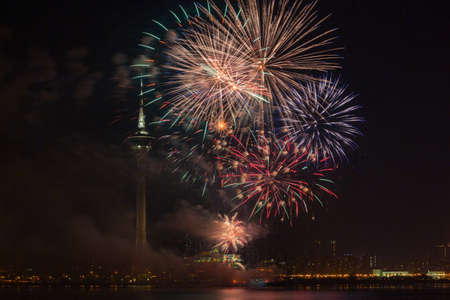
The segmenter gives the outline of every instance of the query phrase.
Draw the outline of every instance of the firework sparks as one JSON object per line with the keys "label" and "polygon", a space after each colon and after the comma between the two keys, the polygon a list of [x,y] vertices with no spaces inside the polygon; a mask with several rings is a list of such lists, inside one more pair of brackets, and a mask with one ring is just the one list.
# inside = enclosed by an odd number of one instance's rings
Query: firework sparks
{"label": "firework sparks", "polygon": [[[159,34],[144,33],[154,39],[155,45],[140,45],[149,52],[160,52],[159,59],[165,61],[157,64],[160,69],[157,89],[161,92],[147,104],[162,103],[160,107],[164,112],[163,120],[171,119],[172,125],[184,122],[195,127],[221,119],[231,120],[235,129],[249,122],[261,129],[266,124],[273,125],[273,110],[286,104],[284,99],[287,92],[293,88],[301,88],[302,81],[315,79],[313,73],[337,69],[335,50],[329,46],[334,39],[333,30],[321,31],[320,27],[327,18],[319,18],[315,10],[316,0],[306,4],[302,1],[288,0],[273,1],[239,0],[235,6],[229,0],[225,0],[225,7],[223,11],[210,0],[205,7],[195,3],[196,14],[191,16],[182,8],[181,17],[172,10],[177,30],[172,32],[162,23],[153,20],[165,34],[172,33],[164,41]],[[135,78],[153,78],[145,74]]]}
{"label": "firework sparks", "polygon": [[313,164],[316,159],[308,155],[308,149],[301,149],[287,138],[279,140],[273,135],[268,136],[260,132],[247,147],[238,139],[234,137],[234,143],[229,146],[228,154],[220,158],[227,167],[223,173],[225,187],[237,188],[237,194],[235,198],[239,203],[235,209],[250,203],[254,203],[249,217],[259,214],[261,221],[263,214],[267,218],[278,216],[283,222],[286,218],[292,221],[292,216],[298,216],[301,209],[308,213],[308,205],[313,201],[323,205],[322,201],[319,196],[324,193],[337,198],[336,194],[326,186],[333,183],[330,179],[326,178],[326,174],[334,170],[331,168],[319,167],[327,160],[325,159]]}
{"label": "firework sparks", "polygon": [[223,169],[222,164],[216,160],[216,156],[226,151],[228,146],[227,136],[234,131],[225,120],[218,120],[204,128],[193,131],[187,130],[175,131],[170,134],[162,136],[160,140],[164,142],[166,149],[172,172],[180,174],[182,182],[201,185],[201,191],[202,197],[206,197],[208,188],[221,181],[217,174]]}
{"label": "firework sparks", "polygon": [[[181,168],[185,169],[183,180],[204,178],[203,195],[209,182],[216,182],[216,175],[222,186],[236,188],[237,209],[248,205],[251,217],[259,214],[260,219],[274,217],[291,221],[315,202],[322,205],[322,194],[338,198],[328,186],[334,183],[326,177],[333,169],[336,162],[345,157],[345,147],[354,147],[353,139],[359,133],[354,124],[362,120],[353,114],[359,107],[353,104],[354,95],[349,95],[334,79],[319,77],[317,73],[338,69],[336,49],[330,46],[335,38],[332,30],[321,30],[322,25],[327,18],[320,18],[315,10],[316,1],[286,0],[237,0],[234,6],[230,0],[225,0],[225,10],[221,9],[209,0],[206,7],[194,3],[196,14],[192,15],[180,6],[182,14],[170,11],[176,22],[176,31],[157,21],[153,21],[165,34],[144,33],[153,39],[154,44],[140,44],[145,50],[157,53],[144,64],[136,64],[138,68],[156,68],[157,72],[144,72],[134,78],[149,81],[141,93],[149,96],[146,105],[159,104],[163,115],[153,123],[167,123],[194,132],[200,139],[192,139],[189,134],[182,133],[169,151],[169,157]],[[218,243],[222,249],[236,248],[234,243]],[[276,132],[280,122],[284,125],[282,138]],[[207,173],[199,166],[208,160]],[[256,134],[252,131],[244,132],[245,127],[258,129]],[[235,216],[222,222],[233,223]]]}
{"label": "firework sparks", "polygon": [[219,215],[218,220],[215,221],[218,226],[214,232],[212,236],[213,240],[217,241],[213,248],[218,248],[221,252],[227,253],[231,251],[237,252],[239,248],[245,246],[248,242],[250,238],[250,235],[247,231],[245,224],[237,219],[237,212],[231,217],[224,215]]}
{"label": "firework sparks", "polygon": [[330,157],[330,161],[335,163],[345,159],[347,147],[352,149],[356,147],[354,137],[361,134],[356,125],[364,120],[354,114],[361,108],[354,103],[355,95],[347,92],[338,80],[329,77],[317,82],[308,82],[301,91],[293,91],[293,96],[288,98],[286,110],[290,116],[283,121],[288,125],[283,129],[301,145],[309,149],[309,155],[320,159],[326,157]]}
{"label": "firework sparks", "polygon": [[[339,65],[335,62],[338,57],[334,52],[339,49],[330,47],[335,38],[333,33],[336,29],[326,30],[320,30],[321,26],[327,18],[319,18],[315,9],[316,1],[309,2],[290,0],[271,1],[267,0],[239,0],[236,8],[231,5],[230,1],[226,0],[227,13],[223,13],[221,18],[208,18],[218,28],[224,32],[231,32],[234,39],[227,41],[235,43],[235,48],[240,50],[235,55],[240,55],[246,64],[245,68],[248,79],[254,82],[259,88],[263,87],[269,101],[259,102],[255,119],[261,128],[262,124],[273,122],[272,117],[274,107],[283,106],[286,93],[293,88],[301,89],[303,82],[316,79],[313,73],[338,69]],[[219,15],[221,10],[212,3],[212,8]]]}
{"label": "firework sparks", "polygon": [[168,144],[169,148],[167,152],[167,157],[171,166],[172,172],[180,174],[180,181],[185,183],[200,184],[202,197],[206,196],[208,187],[216,183],[216,169],[213,161],[208,160],[207,154],[203,150],[203,144],[197,143],[189,146],[189,138],[177,135],[168,136]]}
{"label": "firework sparks", "polygon": [[167,52],[168,58],[168,64],[163,67],[170,71],[167,80],[167,94],[170,99],[170,107],[172,115],[183,115],[182,119],[189,119],[193,122],[205,123],[220,119],[228,119],[236,122],[242,118],[245,113],[250,114],[255,103],[263,101],[268,101],[265,96],[267,93],[261,85],[253,79],[252,65],[248,63],[243,52],[243,46],[239,45],[232,32],[216,25],[218,20],[212,16],[200,22],[195,22],[190,29],[185,30],[174,46]]}

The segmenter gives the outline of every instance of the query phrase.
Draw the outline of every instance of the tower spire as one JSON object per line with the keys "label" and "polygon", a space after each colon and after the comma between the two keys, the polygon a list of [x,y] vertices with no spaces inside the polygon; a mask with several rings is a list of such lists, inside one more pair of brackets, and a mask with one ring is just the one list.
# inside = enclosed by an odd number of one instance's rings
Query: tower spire
{"label": "tower spire", "polygon": [[138,125],[137,123],[138,130],[138,133],[143,134],[148,134],[148,132],[146,130],[146,126],[144,110],[143,83],[142,78],[140,81],[140,92],[139,97],[140,95],[139,103]]}

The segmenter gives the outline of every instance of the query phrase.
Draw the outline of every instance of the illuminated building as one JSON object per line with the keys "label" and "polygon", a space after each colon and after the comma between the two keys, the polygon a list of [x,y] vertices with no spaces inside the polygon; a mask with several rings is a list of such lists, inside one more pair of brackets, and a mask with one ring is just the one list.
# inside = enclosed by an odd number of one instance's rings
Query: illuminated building
{"label": "illuminated building", "polygon": [[337,244],[336,240],[332,240],[331,239],[330,244],[331,257],[336,257],[336,249],[337,245],[335,244]]}
{"label": "illuminated building", "polygon": [[127,138],[127,142],[133,152],[136,159],[136,166],[137,170],[136,175],[136,248],[140,250],[144,249],[147,244],[147,231],[146,208],[146,175],[147,154],[151,147],[150,143],[151,138],[146,129],[146,126],[144,110],[144,102],[142,90],[142,80],[141,83],[141,89],[139,103],[139,110],[137,127],[137,131],[132,135]]}
{"label": "illuminated building", "polygon": [[432,269],[437,270],[435,269],[449,271],[450,269],[450,244],[449,244],[444,243],[433,246],[430,250],[428,264],[428,269]]}
{"label": "illuminated building", "polygon": [[226,264],[233,268],[238,269],[245,270],[245,268],[242,263],[243,262],[239,254],[222,254],[216,249],[212,249],[214,250],[202,252],[193,259],[194,264],[195,263],[217,263]]}
{"label": "illuminated building", "polygon": [[446,278],[447,274],[445,272],[441,271],[428,271],[426,274],[426,276],[431,277],[433,279],[441,279]]}
{"label": "illuminated building", "polygon": [[389,271],[378,269],[374,269],[372,274],[378,277],[408,277],[413,275],[410,273],[411,272],[399,270]]}

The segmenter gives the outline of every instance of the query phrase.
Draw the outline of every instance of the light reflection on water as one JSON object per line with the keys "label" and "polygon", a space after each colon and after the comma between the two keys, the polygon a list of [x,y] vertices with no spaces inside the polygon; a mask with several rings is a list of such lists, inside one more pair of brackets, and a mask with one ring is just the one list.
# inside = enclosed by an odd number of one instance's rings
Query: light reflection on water
{"label": "light reflection on water", "polygon": [[237,288],[200,290],[171,291],[157,291],[142,287],[134,288],[117,288],[80,289],[64,288],[53,289],[43,288],[0,288],[0,300],[20,300],[24,299],[37,300],[186,300],[279,300],[373,300],[450,300],[450,289],[385,289],[346,291],[304,290],[253,290]]}
{"label": "light reflection on water", "polygon": [[254,299],[263,300],[282,300],[286,299],[301,300],[320,300],[324,299],[331,300],[340,300],[349,299],[346,294],[338,292],[319,292],[297,291],[253,291],[237,289],[225,289],[218,291],[217,296],[220,296],[216,299],[225,300],[250,300]]}

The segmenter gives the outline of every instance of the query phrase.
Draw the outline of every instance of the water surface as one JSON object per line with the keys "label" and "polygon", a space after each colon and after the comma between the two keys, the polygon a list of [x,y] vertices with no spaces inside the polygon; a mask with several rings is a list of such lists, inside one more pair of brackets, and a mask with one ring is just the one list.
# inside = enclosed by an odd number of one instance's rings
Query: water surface
{"label": "water surface", "polygon": [[182,299],[191,300],[288,300],[292,299],[297,300],[374,300],[379,299],[383,300],[394,299],[417,300],[450,300],[450,290],[446,289],[430,289],[426,290],[408,289],[399,290],[395,289],[371,290],[357,291],[303,291],[261,290],[261,291],[245,289],[226,289],[163,291],[156,291],[146,288],[93,289],[47,288],[5,288],[0,290],[0,300],[67,300],[180,300]]}

